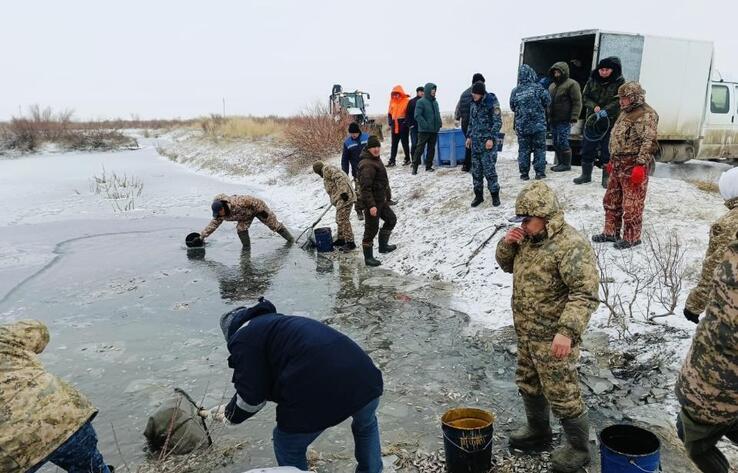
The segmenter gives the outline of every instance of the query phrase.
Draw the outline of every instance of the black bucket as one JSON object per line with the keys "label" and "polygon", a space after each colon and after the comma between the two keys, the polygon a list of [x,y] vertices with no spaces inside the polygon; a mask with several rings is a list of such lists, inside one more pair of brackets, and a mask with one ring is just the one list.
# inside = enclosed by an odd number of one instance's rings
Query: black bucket
{"label": "black bucket", "polygon": [[448,411],[441,417],[447,472],[452,473],[488,473],[492,466],[492,450],[494,415],[484,410],[473,408],[456,408]]}
{"label": "black bucket", "polygon": [[198,248],[203,246],[204,244],[200,234],[196,232],[192,232],[186,236],[185,243],[188,248]]}
{"label": "black bucket", "polygon": [[620,424],[607,427],[600,432],[601,473],[654,473],[661,471],[660,462],[660,441],[656,435],[649,431],[632,425]]}

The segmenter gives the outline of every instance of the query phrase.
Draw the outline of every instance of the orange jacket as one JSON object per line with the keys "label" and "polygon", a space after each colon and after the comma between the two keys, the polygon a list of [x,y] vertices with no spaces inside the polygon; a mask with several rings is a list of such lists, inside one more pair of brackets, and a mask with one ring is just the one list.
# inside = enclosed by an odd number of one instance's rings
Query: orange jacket
{"label": "orange jacket", "polygon": [[388,111],[388,120],[392,129],[392,132],[396,134],[400,132],[400,128],[399,119],[406,119],[406,112],[410,96],[406,93],[401,85],[396,85],[392,90],[392,94],[390,99]]}

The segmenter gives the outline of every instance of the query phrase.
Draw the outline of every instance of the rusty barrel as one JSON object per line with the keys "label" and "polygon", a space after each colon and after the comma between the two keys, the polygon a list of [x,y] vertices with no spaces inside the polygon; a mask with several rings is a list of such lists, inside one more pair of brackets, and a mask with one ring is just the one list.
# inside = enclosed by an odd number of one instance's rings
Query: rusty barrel
{"label": "rusty barrel", "polygon": [[441,417],[447,472],[452,473],[488,473],[492,465],[492,450],[494,415],[481,409],[473,408],[456,408],[448,411]]}

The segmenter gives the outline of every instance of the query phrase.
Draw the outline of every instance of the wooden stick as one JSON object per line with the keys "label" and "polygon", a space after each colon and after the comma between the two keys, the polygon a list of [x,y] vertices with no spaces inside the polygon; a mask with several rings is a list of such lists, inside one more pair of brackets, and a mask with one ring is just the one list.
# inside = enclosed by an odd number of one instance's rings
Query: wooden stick
{"label": "wooden stick", "polygon": [[455,267],[466,266],[467,270],[464,276],[469,273],[469,266],[472,261],[481,251],[492,239],[501,229],[511,226],[508,224],[499,224],[495,226],[495,230],[474,250],[465,263],[461,263],[454,266]]}

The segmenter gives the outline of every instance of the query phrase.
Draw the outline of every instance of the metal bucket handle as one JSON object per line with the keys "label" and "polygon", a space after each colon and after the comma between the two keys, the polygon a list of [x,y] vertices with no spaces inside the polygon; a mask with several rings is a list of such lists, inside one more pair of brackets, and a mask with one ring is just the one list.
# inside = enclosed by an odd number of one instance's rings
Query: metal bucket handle
{"label": "metal bucket handle", "polygon": [[656,470],[648,470],[641,468],[633,459],[629,459],[629,463],[642,472],[647,473],[656,473],[660,471],[664,471],[662,469],[662,467],[660,463]]}
{"label": "metal bucket handle", "polygon": [[[494,438],[495,437],[491,436],[489,441],[485,446],[478,450],[475,450],[471,451],[464,448],[457,444],[452,440],[449,438],[445,432],[443,432],[443,435],[446,440],[457,448],[468,454],[469,454],[484,450],[490,446]],[[648,473],[654,473],[652,472],[645,472]]]}

